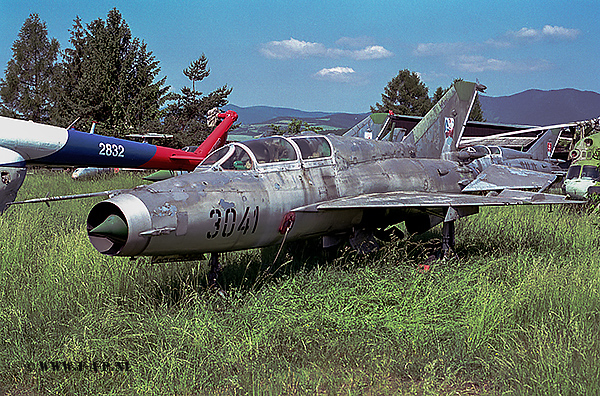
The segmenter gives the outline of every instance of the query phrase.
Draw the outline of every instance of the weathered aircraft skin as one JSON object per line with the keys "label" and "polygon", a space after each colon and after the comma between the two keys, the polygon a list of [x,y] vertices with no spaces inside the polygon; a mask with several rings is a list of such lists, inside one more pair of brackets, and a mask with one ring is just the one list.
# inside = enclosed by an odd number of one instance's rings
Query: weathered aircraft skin
{"label": "weathered aircraft skin", "polygon": [[[457,153],[452,152],[452,158],[461,162],[479,173],[478,180],[470,184],[464,192],[500,191],[529,183],[532,189],[544,190],[554,183],[560,175],[564,175],[566,171],[558,165],[560,161],[552,158],[562,131],[566,128],[575,127],[575,123],[564,124],[541,127],[533,127],[501,134],[483,137],[462,138],[467,122],[457,129],[458,135],[457,144],[451,151],[460,145],[463,149]],[[402,128],[397,128],[398,117],[391,113],[382,121],[383,112],[373,117],[367,117],[343,135],[347,137],[361,137],[384,141],[402,141],[407,142],[413,131],[405,137],[406,130]],[[524,151],[493,145],[473,144],[479,141],[494,141],[512,139],[519,134],[534,134],[539,134],[534,138],[527,138],[528,151]],[[431,155],[426,152],[431,147],[437,148],[436,144],[425,144],[423,149],[417,151],[416,156],[431,158],[435,156],[435,148]],[[436,117],[436,112],[431,112],[422,119],[431,118],[437,118],[437,122],[447,123],[449,119],[445,117]],[[419,129],[424,130],[422,122],[413,128],[419,134]],[[461,96],[457,95],[443,100],[456,100]],[[512,171],[507,168],[520,168],[524,171]],[[379,120],[380,127],[376,126],[374,118]],[[472,143],[465,146],[465,139]],[[436,123],[430,123],[430,129]],[[494,184],[488,181],[494,179]]]}
{"label": "weathered aircraft skin", "polygon": [[[444,244],[449,249],[453,244],[453,225],[457,218],[476,213],[479,206],[527,203],[557,203],[565,201],[562,196],[513,192],[492,197],[462,194],[462,189],[476,178],[477,172],[455,160],[439,159],[456,153],[456,135],[441,119],[454,118],[453,125],[463,125],[475,95],[475,83],[459,82],[459,87],[434,110],[437,117],[426,117],[419,136],[410,136],[401,143],[309,134],[292,137],[273,137],[231,144],[211,154],[194,172],[124,192],[94,206],[88,216],[87,227],[91,243],[99,251],[108,255],[193,257],[205,253],[215,253],[259,247],[321,235],[332,238],[343,232],[360,245],[362,234],[367,241],[376,229],[405,221],[409,232],[422,232],[444,221]],[[418,149],[422,143],[428,147]]]}
{"label": "weathered aircraft skin", "polygon": [[545,132],[541,133],[528,150],[524,152],[506,147],[477,145],[467,147],[458,152],[458,159],[465,162],[467,166],[478,172],[477,179],[462,191],[467,192],[501,191],[507,188],[523,188],[526,184],[530,184],[528,188],[543,191],[550,187],[560,175],[564,175],[565,171],[558,165],[558,161],[551,158],[562,130],[563,126],[547,127]]}
{"label": "weathered aircraft skin", "polygon": [[[95,215],[106,207],[120,215],[117,207],[124,206],[124,217],[128,217],[127,208],[135,202],[143,202],[146,210],[136,211],[135,217],[128,219],[130,239],[122,248],[112,247],[114,253],[125,255],[157,255],[172,254],[174,243],[181,254],[197,253],[199,247],[202,251],[221,252],[268,245],[279,242],[283,236],[278,230],[286,214],[296,208],[344,197],[401,190],[435,192],[443,190],[460,193],[459,181],[472,174],[465,168],[466,175],[459,171],[456,163],[442,160],[422,160],[393,157],[401,153],[391,143],[381,142],[374,143],[361,139],[344,139],[335,136],[321,137],[314,136],[310,139],[321,139],[333,148],[334,155],[323,158],[290,161],[260,165],[250,170],[221,170],[202,169],[117,196],[92,210],[90,227],[96,227]],[[320,211],[307,208],[295,211],[295,222],[288,236],[289,240],[341,231],[363,223],[383,224],[391,220],[383,213],[363,219],[363,210],[337,211]],[[299,151],[296,141],[310,138],[306,137],[288,139],[276,137],[264,141],[282,140]],[[372,158],[372,146],[388,146],[386,150],[378,150],[378,158]],[[204,240],[208,243],[201,248],[200,240]],[[243,148],[243,144],[233,143],[235,147]],[[445,174],[443,182],[440,173]]]}
{"label": "weathered aircraft skin", "polygon": [[33,164],[63,166],[77,166],[158,169],[192,170],[215,148],[222,146],[225,142],[228,129],[238,117],[232,110],[218,116],[224,119],[196,151],[192,153],[170,148],[89,133],[26,121],[0,117],[0,214],[4,211],[8,203],[13,202],[26,174],[26,164]]}

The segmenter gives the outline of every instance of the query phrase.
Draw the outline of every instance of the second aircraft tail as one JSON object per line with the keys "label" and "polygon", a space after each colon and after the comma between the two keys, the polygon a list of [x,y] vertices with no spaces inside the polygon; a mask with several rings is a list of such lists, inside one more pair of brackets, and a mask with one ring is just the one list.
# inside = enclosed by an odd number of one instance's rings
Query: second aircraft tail
{"label": "second aircraft tail", "polygon": [[466,123],[478,91],[483,91],[485,86],[471,82],[461,81],[456,81],[453,85],[402,141],[415,146],[415,157],[422,158],[444,158],[449,157],[449,153],[457,151],[457,144],[463,134]]}

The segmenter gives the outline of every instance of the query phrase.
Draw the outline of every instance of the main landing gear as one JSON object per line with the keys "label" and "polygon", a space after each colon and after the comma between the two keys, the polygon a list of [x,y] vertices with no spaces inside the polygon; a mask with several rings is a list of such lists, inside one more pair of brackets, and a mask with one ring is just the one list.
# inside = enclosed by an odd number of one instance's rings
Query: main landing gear
{"label": "main landing gear", "polygon": [[444,221],[442,231],[442,239],[441,258],[448,258],[454,256],[455,238],[455,227],[454,220],[450,221]]}
{"label": "main landing gear", "polygon": [[219,262],[219,253],[211,253],[209,261],[210,269],[208,276],[208,287],[211,288],[217,285],[217,280],[219,275],[222,271],[222,267]]}

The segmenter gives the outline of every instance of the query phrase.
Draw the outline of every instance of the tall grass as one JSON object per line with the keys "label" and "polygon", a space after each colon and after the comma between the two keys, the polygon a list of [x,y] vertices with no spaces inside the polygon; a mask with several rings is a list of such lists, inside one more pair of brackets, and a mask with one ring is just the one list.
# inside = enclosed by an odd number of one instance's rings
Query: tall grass
{"label": "tall grass", "polygon": [[[83,222],[95,199],[11,208],[0,219],[0,388],[9,394],[480,394],[593,394],[600,388],[598,366],[600,305],[599,220],[594,211],[519,207],[481,209],[481,214],[460,220],[457,225],[457,258],[435,262],[427,273],[419,269],[427,256],[425,239],[440,238],[437,229],[424,237],[387,243],[377,254],[361,258],[346,250],[336,259],[303,253],[297,246],[294,255],[284,254],[272,265],[277,248],[227,254],[221,282],[224,292],[206,289],[206,262],[151,264],[148,259],[109,258],[96,252],[87,241]],[[67,175],[42,172],[28,176],[19,198],[130,187],[140,183],[136,174],[79,183],[71,182]],[[82,371],[72,367],[40,368],[40,362],[87,362]],[[129,371],[116,368],[127,361]],[[94,362],[108,365],[94,370]]]}

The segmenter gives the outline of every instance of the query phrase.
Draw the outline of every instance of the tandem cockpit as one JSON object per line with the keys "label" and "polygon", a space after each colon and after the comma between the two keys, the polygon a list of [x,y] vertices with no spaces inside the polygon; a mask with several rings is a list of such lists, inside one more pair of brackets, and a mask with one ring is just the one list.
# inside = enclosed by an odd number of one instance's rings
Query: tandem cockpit
{"label": "tandem cockpit", "polygon": [[241,171],[256,170],[260,171],[298,169],[302,166],[333,164],[332,149],[331,144],[325,136],[301,136],[293,137],[273,136],[264,138],[254,139],[242,142],[234,142],[210,154],[203,162],[199,164],[195,171],[218,170],[228,170]]}

